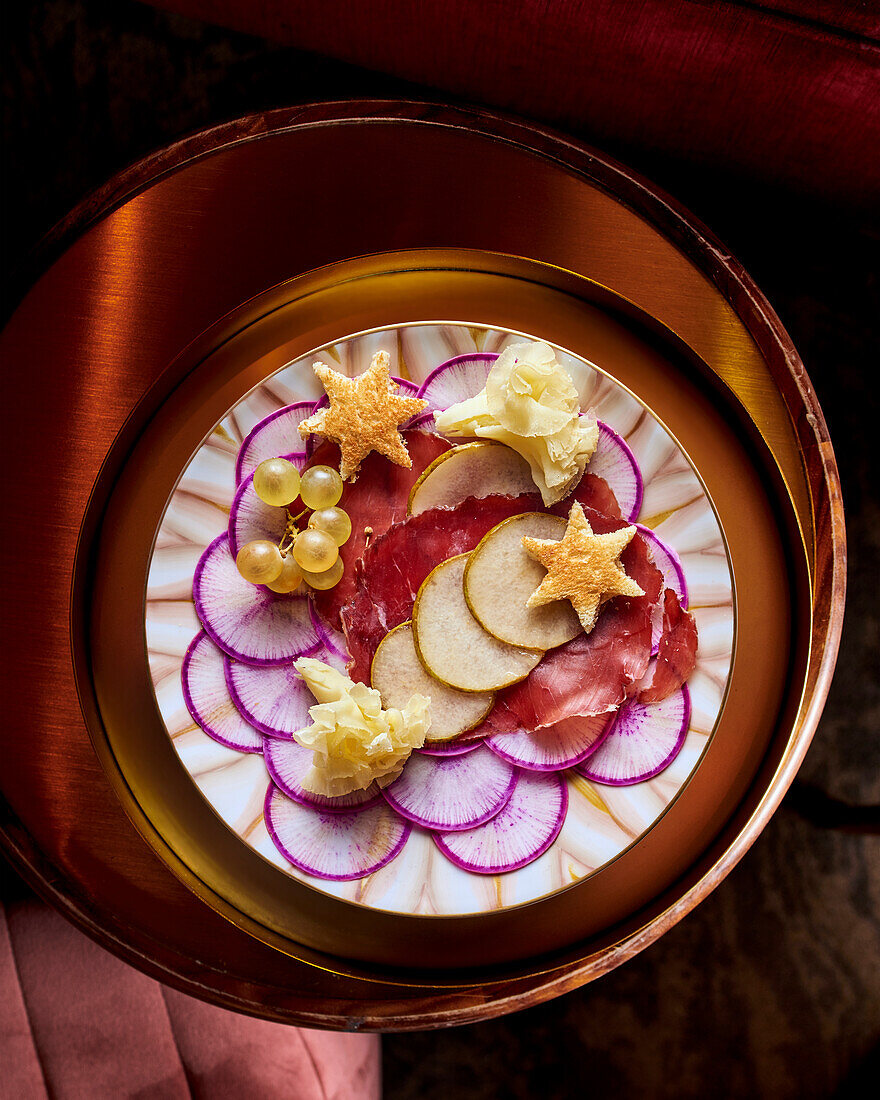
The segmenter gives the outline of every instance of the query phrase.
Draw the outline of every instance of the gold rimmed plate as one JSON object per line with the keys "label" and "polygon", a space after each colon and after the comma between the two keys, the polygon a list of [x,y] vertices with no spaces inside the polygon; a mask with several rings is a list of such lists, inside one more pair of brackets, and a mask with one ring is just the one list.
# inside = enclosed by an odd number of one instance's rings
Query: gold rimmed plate
{"label": "gold rimmed plate", "polygon": [[[221,912],[253,934],[294,951],[300,944],[345,958],[411,967],[470,967],[524,960],[601,934],[649,904],[688,869],[748,788],[773,736],[792,666],[805,660],[791,633],[798,615],[808,615],[806,555],[792,557],[790,537],[777,524],[783,508],[796,531],[794,511],[771,459],[745,422],[730,422],[719,409],[717,381],[672,333],[624,299],[588,280],[546,265],[497,254],[430,250],[362,258],[315,271],[274,289],[213,326],[172,369],[179,382],[161,401],[132,450],[109,455],[105,476],[114,481],[98,539],[89,663],[103,728],[91,730],[100,753],[108,754],[150,828],[148,835],[161,855],[169,850]],[[179,659],[197,627],[190,603],[156,567],[153,553],[179,542],[180,531],[164,526],[171,491],[191,497],[230,446],[211,434],[246,421],[297,386],[314,386],[300,360],[316,349],[333,347],[337,362],[344,357],[351,333],[390,329],[416,382],[443,349],[525,333],[567,349],[579,363],[597,364],[584,386],[606,385],[611,426],[632,433],[645,423],[642,458],[649,469],[647,519],[653,525],[680,522],[682,506],[697,503],[705,514],[682,545],[713,555],[726,576],[727,626],[702,624],[706,664],[698,672],[712,701],[696,709],[701,715],[683,772],[611,798],[586,785],[573,787],[580,832],[573,825],[538,870],[490,879],[491,889],[446,881],[439,868],[435,889],[413,895],[406,881],[432,874],[415,844],[408,860],[390,863],[371,899],[369,882],[332,892],[312,881],[298,881],[254,852],[237,833],[278,864],[262,839],[259,791],[262,761],[215,761],[190,767],[214,811],[193,785],[168,736],[206,763],[198,735],[176,724]],[[731,666],[733,612],[731,574],[742,579],[736,608],[739,647]],[[223,495],[208,488],[202,500],[223,511]],[[715,526],[697,547],[692,532],[706,528],[707,515]],[[151,653],[144,646],[144,594]],[[727,534],[726,548],[710,499]]]}

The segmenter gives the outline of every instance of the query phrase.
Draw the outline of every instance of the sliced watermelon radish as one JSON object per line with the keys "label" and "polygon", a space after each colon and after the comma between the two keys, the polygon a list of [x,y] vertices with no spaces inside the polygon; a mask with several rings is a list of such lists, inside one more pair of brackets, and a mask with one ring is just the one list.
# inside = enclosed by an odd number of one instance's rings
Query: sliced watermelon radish
{"label": "sliced watermelon radish", "polygon": [[304,442],[298,431],[299,424],[310,415],[313,405],[311,401],[300,401],[272,413],[256,424],[243,441],[237,456],[235,474],[236,486],[252,473],[263,460],[275,457],[286,457],[301,469],[305,461],[305,449]]}
{"label": "sliced watermelon radish", "polygon": [[251,473],[236,489],[230,511],[228,528],[230,552],[234,558],[242,546],[253,540],[265,539],[275,543],[279,543],[285,531],[289,517],[286,507],[268,505],[258,497],[253,487],[253,474]]}
{"label": "sliced watermelon radish", "polygon": [[426,755],[439,757],[458,756],[470,752],[479,747],[482,742],[483,738],[478,738],[471,741],[453,741],[446,743],[437,743],[429,747],[424,747],[415,751]]}
{"label": "sliced watermelon radish", "polygon": [[264,741],[264,758],[270,775],[277,786],[290,798],[297,803],[327,812],[351,812],[372,805],[381,799],[381,794],[375,783],[365,790],[355,791],[343,796],[331,797],[313,793],[302,786],[303,779],[312,766],[314,753],[295,742],[266,737]]}
{"label": "sliced watermelon radish", "polygon": [[428,401],[432,410],[445,410],[454,404],[473,397],[480,393],[485,387],[487,378],[493,364],[498,357],[498,353],[471,353],[453,357],[436,367],[427,377],[418,392],[417,396]]}
{"label": "sliced watermelon radish", "polygon": [[[259,666],[250,665],[227,658],[225,666],[226,684],[233,703],[240,713],[253,727],[269,737],[290,740],[294,732],[308,727],[311,723],[308,711],[317,701],[291,663],[281,665]],[[307,654],[344,672],[344,665],[339,658],[320,647]]]}
{"label": "sliced watermelon radish", "polygon": [[624,518],[631,522],[640,514],[644,490],[642,477],[636,458],[624,439],[606,424],[600,421],[597,447],[587,467],[589,472],[604,479],[615,493]]}
{"label": "sliced watermelon radish", "polygon": [[664,579],[664,588],[670,588],[675,592],[683,609],[687,609],[689,596],[686,582],[681,562],[675,550],[657,536],[653,530],[641,524],[636,524],[638,529],[646,539],[655,565],[660,569]]}
{"label": "sliced watermelon radish", "polygon": [[193,598],[197,615],[208,635],[224,652],[240,661],[256,665],[277,665],[286,663],[314,648],[320,640],[311,619],[308,598],[300,595],[277,595],[262,587],[251,584],[242,578],[230,553],[228,535],[223,533],[207,547],[196,568],[193,585]]}
{"label": "sliced watermelon radish", "polygon": [[480,874],[498,874],[519,869],[534,861],[548,849],[558,835],[564,821],[568,805],[568,791],[564,778],[559,774],[521,771],[511,798],[500,812],[485,824],[469,830],[433,834],[436,845],[456,866]]}
{"label": "sliced watermelon radish", "polygon": [[595,753],[575,769],[586,778],[607,785],[620,786],[633,784],[652,778],[668,766],[678,754],[684,743],[689,725],[691,709],[690,696],[685,685],[662,701],[652,704],[642,704],[632,700],[622,707],[607,738]]}
{"label": "sliced watermelon radish", "polygon": [[346,881],[369,875],[389,863],[402,849],[411,831],[412,825],[399,815],[383,800],[357,812],[331,813],[304,806],[290,799],[275,784],[269,784],[264,805],[264,817],[267,828],[277,848],[293,866],[312,876],[335,881]]}
{"label": "sliced watermelon radish", "polygon": [[263,740],[260,734],[242,715],[236,708],[227,689],[224,673],[224,654],[203,630],[193,640],[184,656],[181,673],[184,700],[191,717],[202,730],[216,741],[230,748],[249,753],[262,751]]}
{"label": "sliced watermelon radish", "polygon": [[604,714],[586,718],[570,718],[538,731],[521,729],[510,733],[497,733],[487,738],[485,742],[488,748],[508,762],[531,771],[545,772],[561,770],[576,765],[595,752],[610,732],[614,718]]}
{"label": "sliced watermelon radish", "polygon": [[[337,657],[342,659],[344,665],[350,660],[350,655],[347,647],[345,635],[327,622],[317,611],[314,605],[310,600],[310,613],[313,624],[324,648]],[[339,667],[335,662],[329,661],[335,667]],[[339,670],[344,672],[344,667]]]}
{"label": "sliced watermelon radish", "polygon": [[517,770],[479,746],[475,752],[444,757],[413,754],[408,760],[400,777],[382,791],[384,797],[393,808],[406,818],[423,827],[441,831],[470,829],[493,818],[510,798],[517,781]]}
{"label": "sliced watermelon radish", "polygon": [[434,411],[427,411],[416,416],[410,421],[409,426],[414,429],[421,429],[425,431],[435,431]]}

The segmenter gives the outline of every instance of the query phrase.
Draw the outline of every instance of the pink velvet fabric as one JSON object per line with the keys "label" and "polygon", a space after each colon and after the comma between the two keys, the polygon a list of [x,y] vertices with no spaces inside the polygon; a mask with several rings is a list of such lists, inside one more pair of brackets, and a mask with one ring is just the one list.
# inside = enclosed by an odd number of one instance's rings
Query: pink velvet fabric
{"label": "pink velvet fabric", "polygon": [[107,953],[44,905],[28,900],[0,912],[0,1100],[36,1100],[50,1096],[62,1100],[100,1100],[105,1097],[162,1100],[195,1097],[217,1100],[283,1096],[299,1100],[379,1100],[381,1089],[380,1045],[377,1036],[325,1033],[257,1020],[210,1006],[157,983]]}

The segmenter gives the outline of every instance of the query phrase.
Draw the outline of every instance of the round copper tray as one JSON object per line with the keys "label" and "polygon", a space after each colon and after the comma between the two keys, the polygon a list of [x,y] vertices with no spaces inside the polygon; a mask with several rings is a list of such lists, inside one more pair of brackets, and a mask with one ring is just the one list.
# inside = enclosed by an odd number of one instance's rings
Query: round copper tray
{"label": "round copper tray", "polygon": [[[552,136],[494,118],[413,105],[332,105],[254,118],[198,137],[138,167],[79,212],[55,241],[59,256],[26,297],[1,337],[11,382],[10,545],[26,538],[55,546],[58,568],[36,604],[19,558],[6,571],[23,629],[4,748],[4,841],[37,886],[92,934],[133,962],[192,992],[254,1012],[324,1026],[413,1027],[479,1018],[550,996],[603,973],[657,937],[715,886],[754,840],[794,775],[814,729],[830,678],[842,614],[843,534],[837,477],[820,410],[782,327],[747,278],[698,225],[617,167]],[[706,478],[754,592],[738,610],[766,620],[761,647],[742,656],[747,672],[728,706],[743,706],[737,737],[718,738],[688,793],[687,839],[649,850],[666,817],[599,913],[548,911],[538,925],[573,921],[568,942],[536,932],[533,952],[487,972],[477,951],[444,956],[472,968],[462,975],[349,964],[309,949],[223,898],[167,845],[161,808],[137,802],[125,773],[139,766],[137,737],[128,738],[128,760],[111,751],[107,730],[126,727],[125,715],[105,713],[107,695],[95,695],[95,646],[115,641],[132,684],[143,662],[142,641],[120,633],[124,608],[142,598],[134,540],[131,572],[112,572],[122,546],[105,555],[127,456],[161,428],[164,447],[182,444],[188,410],[208,399],[227,404],[272,367],[258,355],[241,368],[199,375],[206,355],[263,314],[273,286],[294,277],[338,298],[300,321],[301,350],[374,324],[441,316],[475,316],[535,332],[586,354],[602,327],[634,333],[656,354],[654,368],[623,379],[670,421]],[[345,298],[344,284],[353,272],[399,279],[382,293]],[[425,962],[419,936],[408,932],[404,963]],[[396,250],[408,251],[316,270],[331,261]],[[736,453],[737,478],[723,477],[720,458]],[[133,823],[163,860],[157,859],[119,810],[113,787]],[[551,265],[527,277],[519,255]],[[690,429],[674,420],[674,405],[692,412]],[[89,725],[107,776],[92,753],[85,725]],[[117,585],[117,603],[103,597],[110,577]],[[336,919],[316,908],[309,920]]]}

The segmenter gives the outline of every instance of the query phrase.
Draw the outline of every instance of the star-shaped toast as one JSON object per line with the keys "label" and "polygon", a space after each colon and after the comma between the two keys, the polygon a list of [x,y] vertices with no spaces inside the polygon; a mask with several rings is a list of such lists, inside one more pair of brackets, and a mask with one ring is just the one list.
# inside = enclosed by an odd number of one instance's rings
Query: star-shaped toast
{"label": "star-shaped toast", "polygon": [[527,553],[547,569],[547,576],[527,601],[527,607],[535,607],[560,599],[570,599],[585,632],[589,633],[595,626],[601,604],[614,596],[644,596],[642,588],[625,573],[619,557],[637,531],[634,525],[610,533],[599,535],[594,534],[580,503],[575,501],[569,514],[568,524],[561,540],[546,540],[523,536],[522,544]]}
{"label": "star-shaped toast", "polygon": [[345,480],[354,480],[362,460],[372,451],[376,451],[402,467],[411,468],[412,462],[398,426],[428,407],[428,401],[397,394],[397,384],[390,379],[390,355],[383,350],[374,355],[367,371],[354,378],[348,378],[317,361],[312,367],[324,386],[330,402],[329,407],[316,413],[299,425],[299,432],[304,437],[312,433],[324,435],[338,443],[341,452],[340,475]]}

